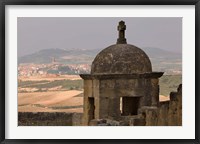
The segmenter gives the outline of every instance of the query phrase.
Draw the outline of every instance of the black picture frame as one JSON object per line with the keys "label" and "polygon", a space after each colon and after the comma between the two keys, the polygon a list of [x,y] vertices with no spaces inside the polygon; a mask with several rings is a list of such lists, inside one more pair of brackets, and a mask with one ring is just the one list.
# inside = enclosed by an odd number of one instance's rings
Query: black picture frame
{"label": "black picture frame", "polygon": [[[200,113],[199,88],[199,60],[200,52],[199,54],[200,44],[200,0],[113,0],[115,1],[109,0],[70,0],[1,0],[0,7],[1,14],[0,19],[0,26],[1,24],[0,33],[0,41],[1,47],[0,51],[1,63],[0,79],[1,85],[0,90],[1,94],[0,99],[0,142],[3,143],[39,143],[37,144],[44,143],[122,143],[126,144],[133,143],[139,144],[148,143],[154,143],[152,144],[160,143],[173,144],[177,143],[184,144],[195,144],[200,143],[200,139],[199,132],[200,128],[199,123],[200,119],[199,118]],[[5,7],[8,5],[195,5],[195,63],[195,139],[137,139],[123,139],[119,140],[109,139],[110,140],[102,139],[98,140],[94,139],[90,139],[85,140],[81,139],[58,139],[60,140],[52,139],[27,139],[29,140],[21,139],[6,139],[5,136],[5,96],[6,98],[5,91],[6,88],[5,83],[6,83],[5,78],[6,74],[5,73],[6,69],[5,68],[5,55],[6,57],[5,48]]]}

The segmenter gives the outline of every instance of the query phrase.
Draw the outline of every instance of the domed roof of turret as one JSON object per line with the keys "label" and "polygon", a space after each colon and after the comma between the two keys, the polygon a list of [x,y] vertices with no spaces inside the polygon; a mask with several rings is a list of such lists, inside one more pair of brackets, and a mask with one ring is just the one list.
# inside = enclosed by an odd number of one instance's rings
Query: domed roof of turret
{"label": "domed roof of turret", "polygon": [[91,74],[126,74],[141,73],[152,72],[152,68],[151,63],[149,58],[145,52],[139,48],[133,45],[129,44],[126,43],[126,41],[125,36],[124,38],[126,26],[123,21],[120,21],[119,24],[118,28],[119,32],[119,37],[117,41],[117,44],[112,45],[104,49],[97,55],[92,63]]}

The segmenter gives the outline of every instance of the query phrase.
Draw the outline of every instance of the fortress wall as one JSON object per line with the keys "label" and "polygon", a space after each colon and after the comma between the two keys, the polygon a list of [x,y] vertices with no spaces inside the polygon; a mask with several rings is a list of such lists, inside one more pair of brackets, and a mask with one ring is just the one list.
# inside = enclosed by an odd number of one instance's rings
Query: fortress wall
{"label": "fortress wall", "polygon": [[171,92],[170,95],[170,101],[160,102],[158,107],[144,107],[139,110],[139,112],[146,120],[146,126],[181,126],[182,124],[182,85],[179,85],[177,92]]}
{"label": "fortress wall", "polygon": [[179,85],[177,92],[171,92],[170,95],[170,101],[165,102],[161,102],[159,108],[159,114],[158,121],[158,125],[162,125],[175,126],[181,126],[182,124],[182,85]]}
{"label": "fortress wall", "polygon": [[83,113],[73,113],[72,118],[72,126],[82,126],[83,124],[83,119],[82,121],[83,116]]}
{"label": "fortress wall", "polygon": [[68,126],[77,125],[81,125],[82,114],[80,113],[74,113],[56,112],[35,112],[37,113],[29,112],[18,112],[18,125],[21,126]]}
{"label": "fortress wall", "polygon": [[182,86],[181,84],[177,90],[177,92],[171,92],[170,95],[169,112],[168,110],[168,125],[171,126],[177,125],[180,126],[182,125]]}

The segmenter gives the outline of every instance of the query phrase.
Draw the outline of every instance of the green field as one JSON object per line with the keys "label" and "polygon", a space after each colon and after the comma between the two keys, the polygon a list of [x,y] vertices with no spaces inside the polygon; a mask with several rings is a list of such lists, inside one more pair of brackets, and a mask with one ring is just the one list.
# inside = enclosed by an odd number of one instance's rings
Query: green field
{"label": "green field", "polygon": [[[44,80],[42,81],[22,81],[18,83],[18,86],[24,88],[36,88],[40,89],[45,88],[51,88],[59,86],[61,86],[61,89],[64,90],[83,90],[83,80],[62,80],[48,81]],[[164,75],[159,79],[160,89],[160,94],[166,96],[168,96],[172,91],[176,91],[178,87],[178,85],[182,83],[182,76],[180,75]]]}
{"label": "green field", "polygon": [[46,88],[51,88],[59,86],[62,86],[62,89],[67,90],[82,90],[83,86],[83,81],[81,80],[56,80],[54,81],[33,81],[31,84],[31,81],[19,82],[18,86],[24,88],[39,88],[37,89]]}
{"label": "green field", "polygon": [[36,86],[42,83],[45,83],[50,81],[43,80],[41,81],[19,81],[18,83],[18,87],[26,87],[31,86],[29,87],[34,87],[35,84]]}

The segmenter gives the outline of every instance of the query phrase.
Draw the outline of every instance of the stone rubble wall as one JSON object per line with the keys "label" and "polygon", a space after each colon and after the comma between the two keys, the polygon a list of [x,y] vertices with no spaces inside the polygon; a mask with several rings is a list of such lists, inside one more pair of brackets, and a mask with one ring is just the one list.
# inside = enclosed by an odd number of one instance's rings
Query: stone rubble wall
{"label": "stone rubble wall", "polygon": [[83,124],[82,117],[83,119],[83,113],[73,113],[72,118],[72,126],[82,126]]}
{"label": "stone rubble wall", "polygon": [[145,118],[145,125],[148,126],[181,126],[182,124],[182,84],[180,84],[177,90],[177,92],[171,92],[170,95],[170,101],[160,102],[158,106],[159,107],[144,107],[139,110],[139,114],[141,115],[141,118]]}
{"label": "stone rubble wall", "polygon": [[78,125],[82,125],[82,113],[74,113],[56,112],[22,112],[18,112],[18,126],[67,126]]}

